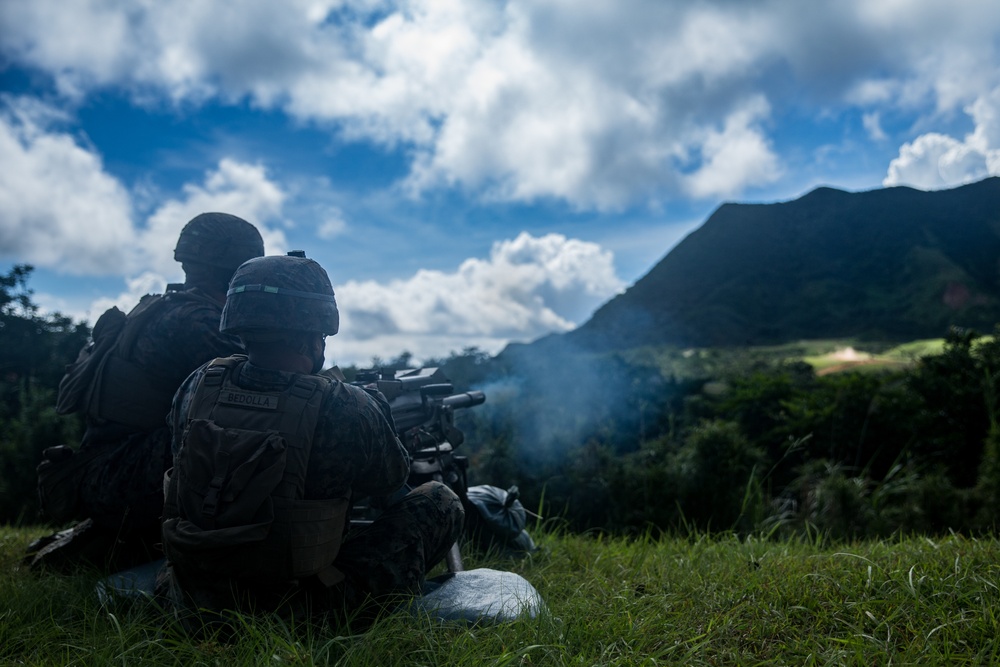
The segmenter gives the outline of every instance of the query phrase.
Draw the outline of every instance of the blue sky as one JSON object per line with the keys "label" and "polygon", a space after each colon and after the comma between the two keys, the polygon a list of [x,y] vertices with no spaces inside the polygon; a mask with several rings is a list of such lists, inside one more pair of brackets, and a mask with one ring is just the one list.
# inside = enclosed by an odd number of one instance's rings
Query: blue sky
{"label": "blue sky", "polygon": [[0,271],[25,261],[37,267],[32,282],[40,305],[91,321],[110,304],[131,307],[145,293],[182,278],[171,252],[183,223],[202,211],[219,210],[242,216],[260,228],[269,254],[302,248],[328,269],[342,309],[342,333],[330,340],[327,358],[346,365],[409,351],[419,359],[476,346],[493,355],[507,344],[577,327],[600,305],[637,280],[724,201],[765,202],[793,199],[822,184],[853,191],[898,185],[938,190],[1000,174],[1000,4],[994,0],[691,1],[635,0],[441,0],[131,1],[4,0],[0,10]]}

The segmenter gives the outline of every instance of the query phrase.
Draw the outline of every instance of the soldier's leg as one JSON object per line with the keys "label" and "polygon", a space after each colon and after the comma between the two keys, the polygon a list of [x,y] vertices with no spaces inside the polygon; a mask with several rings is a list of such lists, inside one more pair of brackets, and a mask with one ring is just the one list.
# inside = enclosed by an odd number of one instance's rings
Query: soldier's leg
{"label": "soldier's leg", "polygon": [[90,464],[81,488],[81,502],[85,509],[85,515],[91,517],[97,526],[125,534],[141,533],[150,529],[158,533],[163,506],[163,474],[170,464],[169,431],[165,426],[148,434],[137,434],[117,444],[93,445],[107,448],[107,454],[99,457]]}
{"label": "soldier's leg", "polygon": [[31,567],[48,567],[58,570],[69,570],[84,564],[108,571],[116,571],[163,557],[155,545],[161,540],[160,520],[163,504],[162,477],[169,460],[168,432],[166,426],[147,437],[133,436],[120,443],[92,444],[87,446],[102,448],[87,462],[80,488],[81,515],[86,519],[29,549],[27,561]]}
{"label": "soldier's leg", "polygon": [[350,530],[334,564],[345,574],[344,591],[347,608],[362,604],[367,597],[381,602],[394,596],[419,593],[427,571],[440,562],[463,529],[464,511],[459,497],[442,483],[428,482],[410,492],[402,500],[385,511],[370,525]]}

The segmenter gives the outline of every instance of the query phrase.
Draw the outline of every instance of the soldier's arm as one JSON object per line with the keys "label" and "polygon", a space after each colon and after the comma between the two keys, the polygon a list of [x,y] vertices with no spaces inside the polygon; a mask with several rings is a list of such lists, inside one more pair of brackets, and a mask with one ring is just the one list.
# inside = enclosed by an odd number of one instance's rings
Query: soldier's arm
{"label": "soldier's arm", "polygon": [[353,391],[358,397],[358,432],[359,440],[365,454],[360,464],[354,486],[355,493],[359,496],[373,495],[386,495],[393,492],[404,484],[409,473],[410,459],[405,449],[395,433],[388,404],[379,392],[350,387],[349,391]]}

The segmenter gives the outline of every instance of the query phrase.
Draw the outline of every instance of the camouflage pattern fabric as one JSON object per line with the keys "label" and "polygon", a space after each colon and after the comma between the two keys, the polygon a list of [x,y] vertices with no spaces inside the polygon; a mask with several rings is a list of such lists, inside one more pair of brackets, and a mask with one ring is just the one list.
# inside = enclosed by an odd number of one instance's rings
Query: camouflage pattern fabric
{"label": "camouflage pattern fabric", "polygon": [[[80,449],[99,448],[103,450],[89,465],[81,490],[82,514],[93,519],[96,525],[126,534],[134,532],[159,532],[159,519],[162,512],[162,480],[164,472],[171,465],[170,436],[165,413],[163,426],[151,431],[144,431],[119,423],[89,421]],[[180,298],[169,302],[157,321],[151,323],[139,337],[134,348],[133,361],[160,385],[172,391],[194,370],[211,359],[243,351],[239,338],[219,333],[221,307],[195,287],[190,292],[203,296],[198,299]],[[119,387],[120,392],[130,392],[130,387]]]}
{"label": "camouflage pattern fabric", "polygon": [[[328,589],[314,577],[293,581],[243,581],[232,578],[199,579],[171,569],[169,578],[172,604],[180,613],[192,609],[281,611],[295,615],[332,614],[337,618],[382,605],[395,597],[419,592],[426,571],[442,559],[461,531],[465,516],[460,499],[447,487],[433,481],[409,492],[401,501],[385,510],[373,524],[350,529],[333,564],[346,576],[344,581]],[[404,484],[409,470],[409,456],[395,434],[388,404],[379,392],[345,384],[340,392],[327,392],[316,432],[305,482],[305,499],[390,495]],[[294,382],[296,374],[264,369],[247,362],[234,382],[246,390],[263,392],[284,390]],[[204,368],[193,373],[177,392],[170,418],[173,452],[178,454],[186,415]]]}
{"label": "camouflage pattern fabric", "polygon": [[408,493],[400,502],[390,507],[371,524],[350,530],[334,563],[346,576],[343,590],[335,593],[343,596],[349,609],[361,608],[368,600],[382,604],[398,596],[419,594],[426,572],[443,559],[460,534],[464,523],[464,511],[459,497],[441,482],[427,482]]}
{"label": "camouflage pattern fabric", "polygon": [[283,617],[317,621],[334,626],[349,625],[355,630],[362,630],[382,612],[420,593],[426,573],[442,560],[463,529],[464,512],[460,499],[444,483],[428,482],[411,491],[398,503],[390,507],[368,526],[350,528],[334,564],[345,576],[345,580],[328,588],[315,577],[289,582],[269,582],[220,577],[207,579],[185,576],[167,564],[158,580],[158,594],[188,632],[197,635],[207,631],[225,631],[240,627],[229,612],[276,612]]}
{"label": "camouflage pattern fabric", "polygon": [[[389,404],[379,392],[345,384],[340,392],[329,392],[322,406],[305,483],[305,499],[320,499],[353,496],[386,495],[401,487],[409,473],[409,456],[395,434]],[[295,382],[296,373],[265,369],[248,362],[242,366],[239,375],[233,379],[238,386],[249,391],[266,393],[284,391]],[[203,366],[185,380],[177,391],[168,421],[172,434],[172,451],[175,458],[178,454],[190,404],[207,366]]]}
{"label": "camouflage pattern fabric", "polygon": [[237,269],[231,281],[221,323],[221,330],[246,335],[262,332],[311,332],[333,335],[339,331],[339,315],[333,289],[327,273],[316,261],[304,257],[268,256],[248,260]]}

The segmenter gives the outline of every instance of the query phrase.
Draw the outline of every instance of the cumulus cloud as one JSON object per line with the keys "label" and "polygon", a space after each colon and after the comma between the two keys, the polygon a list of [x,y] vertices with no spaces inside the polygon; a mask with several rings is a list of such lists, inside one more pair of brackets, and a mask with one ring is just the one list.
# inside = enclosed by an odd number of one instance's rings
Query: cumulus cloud
{"label": "cumulus cloud", "polygon": [[143,104],[162,96],[177,103],[250,100],[260,107],[281,109],[304,120],[330,124],[347,137],[409,147],[412,163],[406,185],[414,195],[436,187],[460,187],[492,199],[523,201],[555,197],[579,207],[605,209],[676,194],[710,198],[775,181],[783,168],[769,141],[767,121],[807,102],[835,112],[847,105],[883,105],[931,116],[961,108],[995,85],[1000,5],[990,0],[966,0],[957,6],[914,0],[874,3],[858,0],[835,3],[733,2],[666,3],[655,0],[625,0],[613,3],[576,3],[511,0],[502,3],[429,0],[296,0],[285,3],[249,2],[66,3],[55,0],[10,0],[0,5],[0,23],[19,26],[0,35],[0,50],[9,60],[49,72],[66,95],[82,95],[95,87],[124,86]]}
{"label": "cumulus cloud", "polygon": [[159,274],[154,272],[144,272],[136,276],[125,279],[126,288],[114,297],[102,297],[91,302],[84,312],[77,314],[70,310],[66,312],[76,319],[81,319],[93,324],[108,309],[114,306],[127,313],[136,306],[143,296],[149,294],[163,294],[169,281]]}
{"label": "cumulus cloud", "polygon": [[887,175],[883,182],[885,186],[906,185],[928,190],[946,188],[979,180],[987,176],[1000,175],[1000,86],[989,94],[979,97],[964,110],[973,120],[976,129],[961,140],[939,133],[926,133],[901,147],[897,158],[893,159],[889,166]]}
{"label": "cumulus cloud", "polygon": [[264,239],[266,255],[284,252],[287,245],[283,232],[263,224],[280,218],[282,206],[286,196],[282,188],[267,177],[266,170],[262,165],[241,163],[231,159],[222,159],[217,170],[208,172],[203,184],[187,184],[182,187],[183,198],[167,200],[154,211],[138,235],[138,243],[142,256],[141,265],[161,275],[176,278],[181,277],[180,268],[173,258],[173,250],[182,227],[191,219],[202,212],[220,211],[241,217],[255,225]]}
{"label": "cumulus cloud", "polygon": [[0,218],[0,257],[50,267],[78,274],[106,274],[117,270],[127,259],[127,248],[135,238],[129,193],[116,179],[104,171],[101,157],[77,138],[58,128],[67,119],[60,111],[37,100],[5,96],[0,101]]}
{"label": "cumulus cloud", "polygon": [[78,138],[59,128],[72,120],[64,112],[33,98],[0,98],[0,170],[5,175],[0,181],[0,257],[78,275],[136,275],[147,270],[174,281],[183,275],[172,255],[181,227],[196,214],[207,211],[231,212],[253,222],[262,233],[268,253],[283,252],[287,244],[283,232],[261,223],[279,220],[285,195],[280,186],[268,179],[264,167],[223,158],[216,169],[206,174],[204,183],[183,185],[181,198],[166,200],[142,223],[135,222],[131,194],[116,178],[105,171],[101,156]]}
{"label": "cumulus cloud", "polygon": [[702,144],[702,154],[699,168],[686,179],[688,191],[696,197],[729,196],[736,194],[744,187],[751,185],[763,185],[774,181],[780,176],[781,170],[776,156],[772,151],[765,136],[754,124],[756,119],[767,115],[767,102],[758,96],[754,102],[727,118],[722,131],[708,131]]}
{"label": "cumulus cloud", "polygon": [[144,294],[164,291],[167,283],[183,281],[183,271],[172,255],[181,229],[193,216],[206,211],[228,211],[255,224],[264,239],[266,254],[282,254],[288,245],[283,231],[267,224],[280,220],[284,191],[267,177],[264,167],[223,159],[216,170],[208,172],[202,184],[186,183],[179,198],[166,200],[141,225],[133,222],[128,192],[115,179],[102,171],[100,157],[65,134],[43,130],[39,120],[65,120],[59,112],[36,102],[22,101],[0,116],[0,167],[5,175],[0,181],[0,257],[62,272],[93,275],[122,275],[126,288],[115,297],[103,297],[87,304],[71,304],[47,294],[42,301],[48,309],[58,309],[75,318],[92,322],[112,304],[128,312]]}
{"label": "cumulus cloud", "polygon": [[72,307],[61,307],[66,314],[93,323],[107,309],[113,306],[127,312],[137,304],[144,294],[163,293],[168,283],[183,281],[184,275],[180,266],[173,258],[173,250],[182,227],[192,218],[202,212],[221,211],[242,217],[256,226],[265,241],[265,254],[280,254],[286,251],[287,242],[283,232],[262,223],[279,219],[285,195],[280,186],[269,180],[263,167],[223,158],[215,170],[208,172],[202,184],[187,183],[182,189],[183,198],[167,200],[150,215],[144,226],[134,231],[134,245],[130,261],[124,266],[113,268],[124,275],[125,288],[115,296],[98,298],[78,310]]}
{"label": "cumulus cloud", "polygon": [[547,333],[567,331],[580,323],[592,310],[625,287],[614,271],[612,254],[595,244],[555,234],[538,237],[523,232],[514,239],[495,243],[488,258],[466,259],[454,273],[422,270],[408,279],[385,283],[351,281],[336,289],[342,320],[341,334],[330,340],[331,359],[364,360],[387,349],[407,350],[419,357],[442,356],[472,345],[494,354],[511,340],[531,340]]}

